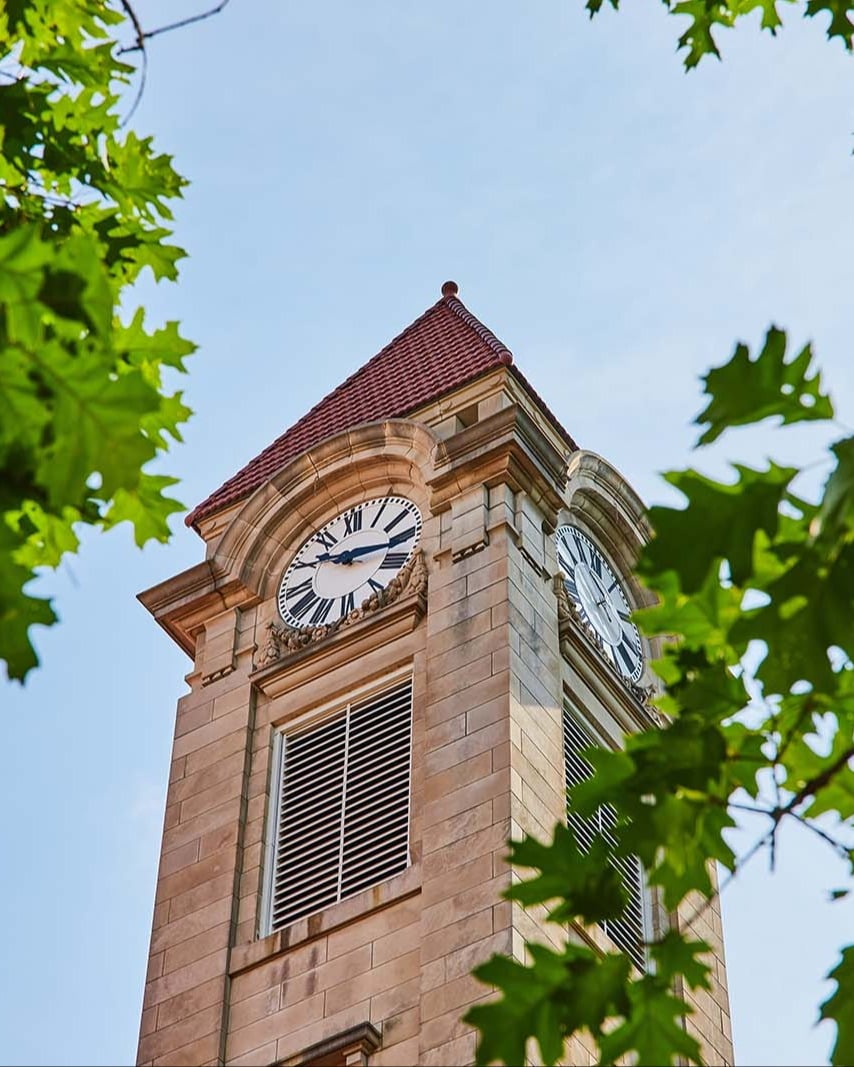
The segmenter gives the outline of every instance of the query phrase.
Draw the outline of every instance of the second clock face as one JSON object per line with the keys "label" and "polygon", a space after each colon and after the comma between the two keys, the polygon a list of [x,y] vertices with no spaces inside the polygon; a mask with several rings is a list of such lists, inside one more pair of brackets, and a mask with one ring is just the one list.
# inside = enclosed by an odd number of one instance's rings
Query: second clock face
{"label": "second clock face", "polygon": [[600,551],[585,533],[572,525],[565,525],[558,528],[556,535],[558,562],[566,577],[565,583],[567,591],[582,619],[590,625],[599,639],[604,654],[625,677],[637,682],[643,670],[643,655],[639,631],[630,618],[631,608],[618,579]]}
{"label": "second clock face", "polygon": [[337,622],[374,593],[381,592],[409,561],[420,539],[422,520],[417,505],[401,497],[382,497],[361,503],[335,517],[304,542],[283,575],[278,594],[279,612],[284,621],[294,627],[318,626]]}

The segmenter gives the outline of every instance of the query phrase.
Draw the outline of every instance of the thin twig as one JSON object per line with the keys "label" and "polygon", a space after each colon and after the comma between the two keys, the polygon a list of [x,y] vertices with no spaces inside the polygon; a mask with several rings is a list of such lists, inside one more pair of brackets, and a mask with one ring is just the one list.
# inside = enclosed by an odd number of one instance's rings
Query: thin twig
{"label": "thin twig", "polygon": [[136,32],[137,48],[144,50],[143,42],[145,35],[140,22],[133,8],[128,0],[119,0],[128,17],[133,25]]}
{"label": "thin twig", "polygon": [[[136,51],[144,51],[144,41],[166,32],[172,31],[209,18],[219,13],[226,7],[230,0],[221,0],[221,2],[213,8],[204,12],[149,31],[138,34],[137,43],[131,46],[127,46],[119,50],[118,55]],[[127,7],[125,0],[121,0],[123,6]]]}
{"label": "thin twig", "polygon": [[781,814],[792,814],[794,808],[806,798],[815,794],[822,788],[842,769],[847,765],[848,761],[854,758],[854,744],[841,754],[837,759],[814,778],[807,782],[792,798],[783,810]]}
{"label": "thin twig", "polygon": [[[140,67],[140,79],[135,98],[127,114],[120,124],[120,128],[124,128],[129,122],[140,104],[146,83],[147,69],[147,54],[144,44],[145,35],[141,24],[129,0],[119,0],[133,26],[136,34],[136,44],[132,50],[142,52],[142,61]],[[127,50],[128,49],[120,49],[118,55]]]}
{"label": "thin twig", "polygon": [[843,860],[850,861],[850,851],[842,842],[838,841],[811,821],[806,817],[795,812],[790,812],[790,815],[799,823],[807,829],[814,833],[837,852]]}

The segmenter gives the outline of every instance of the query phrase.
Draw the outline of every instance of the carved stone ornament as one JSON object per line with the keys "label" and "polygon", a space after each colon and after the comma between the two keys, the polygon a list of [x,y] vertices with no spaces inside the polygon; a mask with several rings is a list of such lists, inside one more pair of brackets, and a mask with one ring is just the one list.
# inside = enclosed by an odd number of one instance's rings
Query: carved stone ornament
{"label": "carved stone ornament", "polygon": [[[583,618],[566,590],[563,573],[553,577],[553,587],[557,600],[559,639],[561,652],[567,659],[569,654],[570,631],[574,629],[579,632],[600,651],[602,651],[602,639],[593,627]],[[652,702],[657,692],[653,685],[642,686],[634,682],[612,667],[609,659],[604,659],[614,675],[616,675],[652,720],[660,726],[663,722],[663,718]]]}
{"label": "carved stone ornament", "polygon": [[427,572],[422,552],[418,551],[381,592],[374,593],[348,614],[332,624],[296,628],[272,621],[266,625],[267,639],[256,661],[256,668],[268,666],[286,656],[317,642],[325,640],[340,630],[358,622],[397,600],[406,592],[418,596],[426,596],[427,582]]}

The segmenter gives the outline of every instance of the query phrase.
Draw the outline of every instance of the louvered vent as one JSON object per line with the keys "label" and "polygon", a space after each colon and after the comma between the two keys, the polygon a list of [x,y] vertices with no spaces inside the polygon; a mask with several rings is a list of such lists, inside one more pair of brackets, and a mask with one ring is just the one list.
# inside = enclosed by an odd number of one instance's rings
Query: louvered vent
{"label": "louvered vent", "polygon": [[409,816],[412,706],[412,681],[407,681],[362,701],[349,704],[321,722],[283,736],[270,914],[272,931],[403,871],[409,863]]}
{"label": "louvered vent", "polygon": [[[641,862],[636,856],[623,857],[612,853],[609,860],[622,876],[629,899],[625,911],[618,919],[602,921],[599,925],[616,945],[629,956],[640,970],[646,971],[644,915],[644,890]],[[567,789],[589,779],[593,774],[593,767],[580,753],[596,744],[572,715],[568,708],[564,706],[564,747]],[[610,805],[602,805],[591,818],[581,818],[567,805],[567,821],[574,833],[580,850],[587,851],[596,835],[602,836],[609,845],[616,845],[616,840],[611,832],[616,823],[616,813]]]}

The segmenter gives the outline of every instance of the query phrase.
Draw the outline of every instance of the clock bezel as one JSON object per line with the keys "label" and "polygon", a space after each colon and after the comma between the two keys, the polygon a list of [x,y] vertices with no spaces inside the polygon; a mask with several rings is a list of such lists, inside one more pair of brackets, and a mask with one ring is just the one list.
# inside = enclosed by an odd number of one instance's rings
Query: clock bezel
{"label": "clock bezel", "polygon": [[[374,593],[382,592],[411,561],[420,543],[423,526],[421,511],[414,501],[396,494],[387,494],[358,502],[336,514],[301,542],[283,572],[276,593],[277,610],[280,620],[293,629],[312,629],[318,626],[334,625],[358,608]],[[306,596],[314,595],[302,612],[294,613],[288,606],[288,597],[293,595],[292,576],[302,567],[310,571],[310,578],[301,577],[301,587],[311,580],[311,589],[304,589]],[[380,546],[376,550],[377,560],[358,554],[370,546],[360,543],[368,531],[373,531],[372,538],[387,535],[384,554],[379,558]],[[413,519],[413,534],[402,541],[396,539],[410,528],[394,533],[394,529],[407,514]],[[362,515],[373,505],[379,505],[370,526],[362,527]],[[376,525],[388,507],[399,506],[397,512],[391,511],[392,521],[381,526]],[[330,595],[328,579],[334,582],[336,571],[342,583],[338,591]],[[358,559],[332,561],[332,554],[345,557],[354,551]],[[344,535],[340,540],[331,529],[344,523]],[[322,568],[324,572],[324,592],[318,592],[317,583]],[[344,586],[348,568],[355,565],[348,587]],[[390,550],[402,544],[401,552],[395,553]],[[310,558],[303,557],[317,545]],[[357,514],[359,518],[358,525],[352,521]],[[333,605],[324,612],[324,604]],[[327,559],[316,559],[325,554]],[[391,566],[387,561],[394,556]]]}

